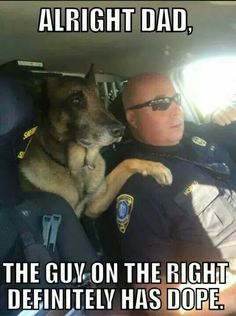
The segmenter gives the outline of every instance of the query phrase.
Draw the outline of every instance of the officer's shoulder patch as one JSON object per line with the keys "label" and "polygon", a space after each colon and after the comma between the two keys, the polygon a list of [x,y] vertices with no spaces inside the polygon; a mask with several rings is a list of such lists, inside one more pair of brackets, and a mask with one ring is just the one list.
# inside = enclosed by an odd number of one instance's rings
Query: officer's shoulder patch
{"label": "officer's shoulder patch", "polygon": [[122,194],[118,196],[116,200],[116,219],[117,225],[120,231],[120,232],[124,234],[127,228],[129,223],[132,210],[133,209],[134,199],[131,195],[126,194]]}
{"label": "officer's shoulder patch", "polygon": [[193,136],[192,138],[192,142],[196,144],[197,145],[205,147],[207,145],[207,141],[197,136]]}

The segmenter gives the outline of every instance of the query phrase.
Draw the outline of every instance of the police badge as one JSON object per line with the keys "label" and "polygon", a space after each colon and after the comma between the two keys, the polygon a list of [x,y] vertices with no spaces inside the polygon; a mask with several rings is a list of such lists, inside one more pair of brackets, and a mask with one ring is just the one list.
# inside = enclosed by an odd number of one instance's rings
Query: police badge
{"label": "police badge", "polygon": [[117,225],[120,231],[120,232],[124,234],[128,226],[130,219],[131,214],[133,207],[134,198],[132,196],[125,194],[121,194],[121,195],[117,197],[116,204],[116,219]]}
{"label": "police badge", "polygon": [[192,138],[193,143],[197,144],[197,145],[205,147],[207,145],[207,141],[199,137],[195,136],[193,137]]}

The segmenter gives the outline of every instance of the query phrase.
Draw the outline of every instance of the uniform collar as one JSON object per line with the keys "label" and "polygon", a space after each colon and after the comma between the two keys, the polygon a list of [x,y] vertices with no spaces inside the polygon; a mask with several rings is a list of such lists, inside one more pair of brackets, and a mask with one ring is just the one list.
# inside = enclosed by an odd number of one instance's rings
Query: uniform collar
{"label": "uniform collar", "polygon": [[133,140],[132,143],[132,149],[131,151],[136,153],[139,152],[145,155],[145,154],[150,155],[156,155],[160,157],[168,157],[173,156],[178,154],[179,155],[184,153],[184,147],[185,147],[182,141],[179,144],[171,146],[158,146],[150,145],[140,142],[136,140]]}
{"label": "uniform collar", "polygon": [[184,136],[180,143],[176,145],[172,146],[159,146],[149,145],[138,141],[134,139],[130,139],[122,142],[116,145],[117,154],[124,159],[125,158],[132,158],[147,159],[156,161],[159,158],[166,158],[176,156],[180,156],[187,159],[191,158],[194,154],[191,147],[192,147],[191,143],[188,138]]}

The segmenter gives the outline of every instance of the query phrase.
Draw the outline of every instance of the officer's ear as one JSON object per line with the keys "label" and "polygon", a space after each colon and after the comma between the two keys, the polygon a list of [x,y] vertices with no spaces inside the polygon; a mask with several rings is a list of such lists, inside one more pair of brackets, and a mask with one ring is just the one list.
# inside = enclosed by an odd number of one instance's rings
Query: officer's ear
{"label": "officer's ear", "polygon": [[137,121],[136,114],[134,110],[129,110],[125,112],[126,118],[127,121],[130,127],[134,129],[137,129]]}

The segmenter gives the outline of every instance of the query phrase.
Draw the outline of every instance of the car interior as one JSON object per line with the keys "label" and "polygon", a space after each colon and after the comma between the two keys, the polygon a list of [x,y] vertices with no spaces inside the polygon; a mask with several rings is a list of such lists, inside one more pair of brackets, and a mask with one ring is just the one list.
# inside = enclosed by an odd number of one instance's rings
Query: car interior
{"label": "car interior", "polygon": [[[124,122],[121,98],[122,89],[131,76],[142,73],[155,72],[166,73],[171,77],[176,89],[181,95],[181,100],[186,120],[200,124],[208,121],[212,113],[220,107],[228,105],[236,106],[236,24],[235,20],[236,10],[236,1],[231,1],[0,1],[0,41],[1,45],[0,60],[0,69],[21,76],[32,74],[39,78],[46,76],[61,76],[84,77],[91,64],[94,64],[94,69],[97,88],[100,97],[108,109],[113,112],[116,118]],[[120,16],[120,30],[100,31],[82,30],[82,18],[81,8],[87,8],[87,12],[95,8],[101,8],[104,15],[95,21],[96,26],[100,23],[106,25],[105,20],[106,9],[131,8],[135,9],[132,15],[132,31],[125,31],[124,24],[124,14]],[[141,16],[143,8],[152,9],[152,20],[154,24],[158,21],[159,14],[158,10],[164,8],[170,11],[175,8],[184,8],[187,15],[187,25],[192,27],[192,32],[174,30],[166,28],[167,21],[163,19],[163,29],[158,31],[156,27],[150,31],[141,31]],[[96,220],[92,220],[84,216],[81,220],[86,233],[98,256],[102,260],[108,256],[103,245],[104,238],[101,228]],[[62,30],[56,30],[55,26],[39,32],[41,8],[49,9],[52,18],[55,13],[54,8],[60,9],[61,14],[59,24]],[[81,29],[72,31],[62,29],[66,24],[65,15],[68,8],[78,9],[78,19]],[[19,311],[18,316],[45,315],[47,312],[39,311]],[[72,310],[65,315],[88,315],[81,311]],[[109,240],[110,242],[106,247],[113,247],[114,240]],[[46,18],[45,23],[50,23]]]}

